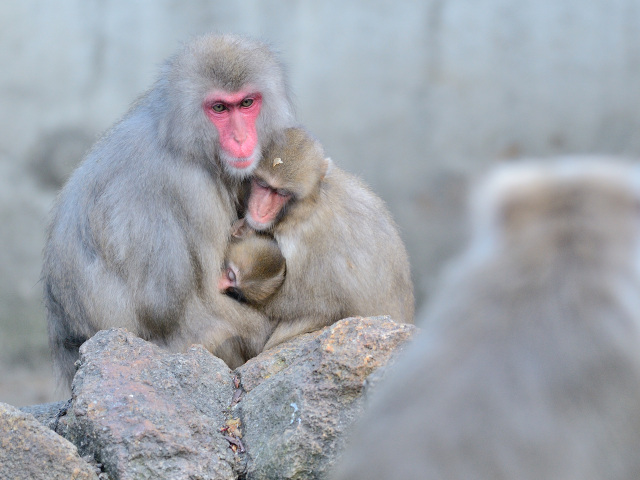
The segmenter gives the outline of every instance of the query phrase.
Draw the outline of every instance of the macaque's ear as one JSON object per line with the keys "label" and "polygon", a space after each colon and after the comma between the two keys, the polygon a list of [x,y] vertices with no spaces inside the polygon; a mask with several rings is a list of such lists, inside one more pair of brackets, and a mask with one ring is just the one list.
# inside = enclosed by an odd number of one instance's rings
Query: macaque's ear
{"label": "macaque's ear", "polygon": [[327,174],[329,174],[331,170],[333,167],[333,163],[331,159],[332,158],[326,157],[324,160],[324,172],[322,176],[323,179]]}
{"label": "macaque's ear", "polygon": [[231,230],[231,235],[232,237],[240,239],[248,237],[253,231],[246,222],[244,218],[236,220],[232,225]]}

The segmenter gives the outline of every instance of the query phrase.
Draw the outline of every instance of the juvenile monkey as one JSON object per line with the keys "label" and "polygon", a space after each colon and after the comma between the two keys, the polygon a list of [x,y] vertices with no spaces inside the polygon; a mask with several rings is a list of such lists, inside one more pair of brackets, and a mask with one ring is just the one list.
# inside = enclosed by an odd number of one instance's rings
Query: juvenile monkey
{"label": "juvenile monkey", "polygon": [[414,299],[408,258],[395,224],[382,201],[359,180],[335,166],[325,157],[321,145],[300,128],[286,129],[284,141],[274,140],[267,149],[253,176],[247,206],[246,221],[254,230],[271,232],[286,259],[287,271],[283,285],[266,303],[263,310],[275,323],[275,328],[265,347],[270,348],[299,334],[316,330],[348,316],[389,314],[397,322],[413,323]]}
{"label": "juvenile monkey", "polygon": [[556,164],[523,164],[502,167],[492,174],[475,195],[475,237],[468,251],[454,264],[430,307],[421,333],[372,395],[370,407],[353,436],[333,479],[370,479],[403,478],[505,480],[509,479],[618,480],[640,478],[640,218],[640,167],[612,162],[566,159]]}
{"label": "juvenile monkey", "polygon": [[255,308],[261,308],[268,299],[274,294],[284,281],[286,269],[286,263],[276,241],[270,236],[257,234],[245,225],[244,220],[239,220],[232,228],[232,239],[228,246],[222,275],[219,280],[218,289],[239,301],[248,303]]}
{"label": "juvenile monkey", "polygon": [[54,361],[67,385],[71,383],[80,344],[102,328],[123,327],[172,351],[181,351],[199,342],[234,368],[261,351],[272,326],[263,314],[222,294],[217,288],[228,238],[228,227],[237,214],[239,184],[253,172],[264,146],[283,134],[282,130],[293,123],[293,115],[282,68],[270,50],[262,43],[231,35],[208,35],[195,39],[167,62],[155,84],[95,146],[70,178],[54,206],[45,248],[42,274],[50,344]]}

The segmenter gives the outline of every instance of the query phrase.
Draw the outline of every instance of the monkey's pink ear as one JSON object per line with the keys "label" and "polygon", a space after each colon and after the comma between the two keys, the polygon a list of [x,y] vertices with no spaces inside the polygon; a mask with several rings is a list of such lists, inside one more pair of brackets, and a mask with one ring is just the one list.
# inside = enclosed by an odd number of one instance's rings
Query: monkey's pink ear
{"label": "monkey's pink ear", "polygon": [[236,220],[232,225],[231,230],[231,236],[239,239],[247,237],[251,233],[251,229],[246,222],[244,218]]}
{"label": "monkey's pink ear", "polygon": [[327,156],[324,160],[324,172],[322,176],[323,179],[327,174],[329,174],[331,170],[333,167],[333,161],[328,157]]}

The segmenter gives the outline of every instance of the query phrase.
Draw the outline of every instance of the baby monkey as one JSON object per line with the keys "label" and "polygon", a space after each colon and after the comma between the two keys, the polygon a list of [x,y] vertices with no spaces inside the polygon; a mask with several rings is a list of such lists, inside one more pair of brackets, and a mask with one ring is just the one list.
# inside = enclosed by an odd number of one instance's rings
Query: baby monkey
{"label": "baby monkey", "polygon": [[259,234],[247,226],[244,220],[240,219],[233,224],[231,234],[232,238],[227,249],[223,273],[219,280],[218,287],[220,291],[225,293],[238,301],[246,303],[256,308],[261,307],[280,287],[284,281],[286,269],[285,259],[280,250],[276,241],[271,236]]}

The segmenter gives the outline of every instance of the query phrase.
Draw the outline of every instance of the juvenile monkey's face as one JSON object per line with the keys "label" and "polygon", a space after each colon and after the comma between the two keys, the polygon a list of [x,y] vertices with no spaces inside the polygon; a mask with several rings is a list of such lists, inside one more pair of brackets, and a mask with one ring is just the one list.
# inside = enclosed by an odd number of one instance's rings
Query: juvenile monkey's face
{"label": "juvenile monkey's face", "polygon": [[257,230],[265,230],[269,229],[275,224],[282,214],[286,205],[293,198],[293,193],[286,189],[276,187],[262,176],[255,176],[251,182],[251,189],[247,209],[246,220],[251,227]]}
{"label": "juvenile monkey's face", "polygon": [[255,305],[261,305],[278,290],[284,281],[286,268],[286,261],[276,242],[273,238],[260,235],[251,234],[241,239],[235,239],[231,242],[226,255],[224,268],[218,284],[219,290],[237,300]]}
{"label": "juvenile monkey's face", "polygon": [[300,128],[285,129],[284,141],[280,143],[274,142],[266,150],[254,173],[248,205],[247,220],[251,227],[258,230],[270,229],[280,221],[295,215],[306,219],[306,211],[312,209],[321,189],[321,183],[327,171],[328,163],[319,144]]}

